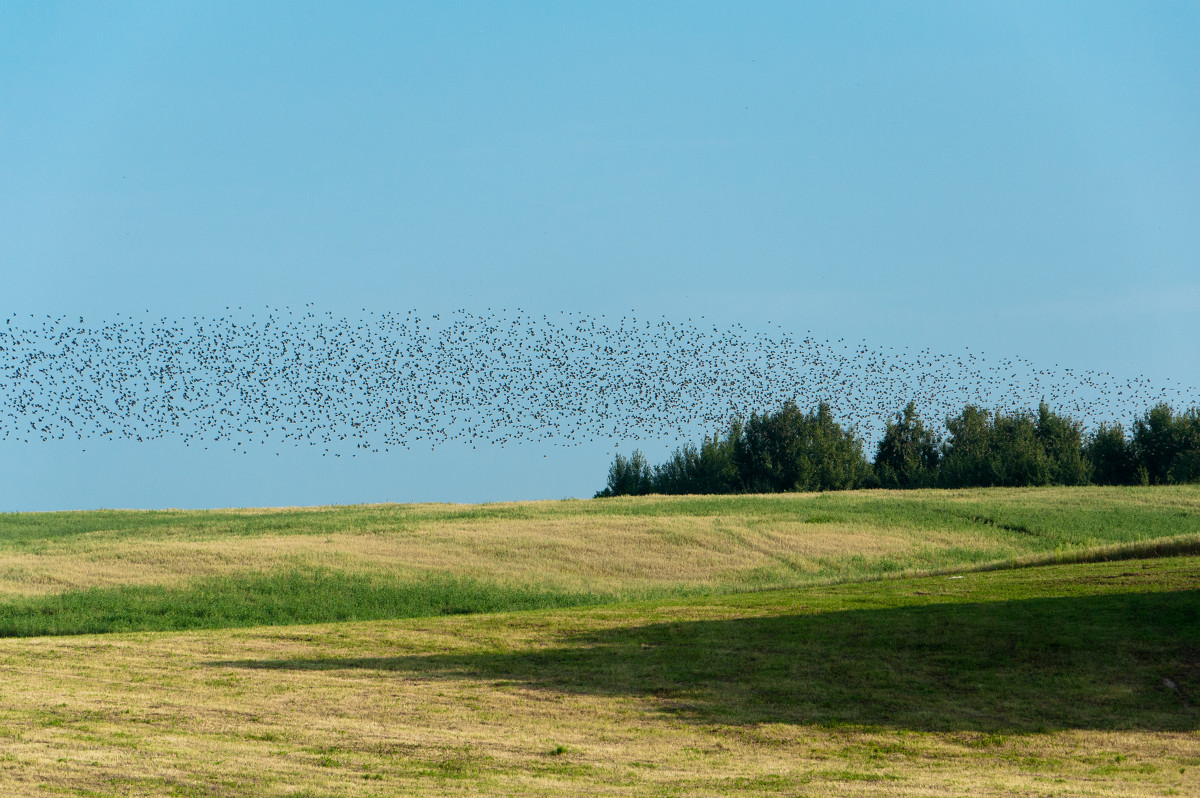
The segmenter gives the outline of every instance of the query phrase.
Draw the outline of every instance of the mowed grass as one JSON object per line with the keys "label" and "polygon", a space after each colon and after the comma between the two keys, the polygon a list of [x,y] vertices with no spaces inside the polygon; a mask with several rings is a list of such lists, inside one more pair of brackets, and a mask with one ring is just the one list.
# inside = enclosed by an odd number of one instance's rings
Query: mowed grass
{"label": "mowed grass", "polygon": [[573,606],[658,597],[738,592],[1049,562],[1065,562],[1200,551],[1200,485],[1163,488],[1095,488],[889,492],[711,497],[666,497],[480,505],[407,505],[204,511],[107,511],[0,515],[0,636],[204,628],[387,618]]}
{"label": "mowed grass", "polygon": [[318,570],[295,570],[262,574],[209,577],[187,587],[139,586],[92,588],[57,594],[16,598],[0,604],[0,637],[197,629],[418,617],[569,607],[613,601],[613,597],[498,584],[444,576],[433,576],[410,582]]}
{"label": "mowed grass", "polygon": [[319,625],[0,640],[0,791],[7,795],[183,795],[310,796],[473,795],[1145,796],[1200,795],[1200,556],[1035,567],[563,609]]}

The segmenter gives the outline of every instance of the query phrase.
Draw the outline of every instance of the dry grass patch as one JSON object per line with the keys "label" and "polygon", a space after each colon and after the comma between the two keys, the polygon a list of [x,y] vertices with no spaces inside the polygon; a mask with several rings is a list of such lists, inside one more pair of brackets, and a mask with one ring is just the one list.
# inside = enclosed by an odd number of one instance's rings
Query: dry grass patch
{"label": "dry grass patch", "polygon": [[412,529],[364,534],[337,531],[324,536],[271,534],[198,540],[85,538],[53,542],[37,553],[0,551],[0,594],[31,595],[117,585],[179,585],[198,578],[244,571],[297,567],[331,567],[349,572],[414,576],[435,573],[572,590],[620,591],[735,586],[756,574],[771,573],[776,586],[795,584],[798,577],[818,572],[852,551],[857,557],[905,556],[918,546],[929,548],[987,543],[977,535],[924,537],[911,530],[879,528],[863,523],[808,524],[789,521],[768,522],[710,517],[599,517],[595,518],[426,522]]}
{"label": "dry grass patch", "polygon": [[[1200,794],[1200,714],[1149,678],[1166,667],[1187,688],[1200,683],[1194,591],[1200,587],[1200,559],[1184,558],[977,574],[957,580],[934,578],[572,610],[334,625],[261,628],[211,632],[1,640],[0,791],[7,795],[74,794],[109,795],[603,795],[1048,795],[1154,796]],[[1008,645],[1020,656],[1008,663],[996,655]]]}
{"label": "dry grass patch", "polygon": [[528,502],[486,505],[374,505],[351,507],[29,514],[0,515],[0,596],[34,595],[117,585],[179,585],[206,577],[283,568],[327,568],[408,578],[435,573],[556,589],[635,594],[648,591],[753,589],[962,567],[1099,548],[1195,532],[1200,522],[1200,486],[1166,488],[1081,488],[843,493],[716,497],[646,497],[600,501]]}

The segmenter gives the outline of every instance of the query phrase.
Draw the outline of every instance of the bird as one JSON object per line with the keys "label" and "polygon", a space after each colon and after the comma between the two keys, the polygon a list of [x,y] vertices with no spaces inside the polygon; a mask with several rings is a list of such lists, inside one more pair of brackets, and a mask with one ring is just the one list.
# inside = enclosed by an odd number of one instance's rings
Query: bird
{"label": "bird", "polygon": [[0,441],[123,439],[138,443],[178,436],[188,445],[218,444],[242,451],[254,446],[315,447],[334,457],[428,444],[434,449],[453,443],[588,445],[598,440],[693,439],[788,402],[811,408],[825,401],[839,419],[868,441],[879,439],[896,410],[917,399],[923,416],[938,425],[969,404],[1026,413],[1044,399],[1090,426],[1118,421],[1163,400],[1195,403],[1196,389],[1185,385],[1155,386],[1146,377],[1042,365],[1015,353],[993,358],[968,347],[945,353],[833,336],[747,321],[722,325],[686,318],[593,315],[561,309],[557,313],[501,309],[332,313],[311,302],[302,306],[249,311],[236,305],[210,316],[120,315],[88,323],[84,317],[9,317],[0,332]]}

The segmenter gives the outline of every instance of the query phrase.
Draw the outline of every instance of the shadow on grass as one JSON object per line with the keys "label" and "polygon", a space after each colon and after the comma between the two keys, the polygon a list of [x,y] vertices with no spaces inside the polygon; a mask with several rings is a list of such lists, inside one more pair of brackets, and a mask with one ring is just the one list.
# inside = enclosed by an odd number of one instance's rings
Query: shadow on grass
{"label": "shadow on grass", "polygon": [[724,620],[668,622],[606,630],[564,638],[557,647],[538,650],[364,658],[253,660],[210,663],[215,666],[264,669],[392,671],[398,675],[493,681],[568,693],[651,698],[660,710],[697,723],[742,724],[775,723],[840,725],[851,724],[929,731],[969,730],[1010,733],[1073,729],[1190,731],[1200,725],[1200,591],[1171,592],[1032,599],[990,603],[946,604]]}

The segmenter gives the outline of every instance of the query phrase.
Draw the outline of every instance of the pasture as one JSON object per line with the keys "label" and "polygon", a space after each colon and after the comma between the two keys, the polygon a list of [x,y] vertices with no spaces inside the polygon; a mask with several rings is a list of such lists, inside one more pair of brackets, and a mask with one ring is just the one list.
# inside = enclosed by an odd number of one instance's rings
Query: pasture
{"label": "pasture", "polygon": [[1194,795],[1200,784],[1200,487],[1183,486],[644,498],[467,506],[427,505],[261,510],[57,513],[0,516],[0,651],[0,792],[15,795],[930,795]]}

